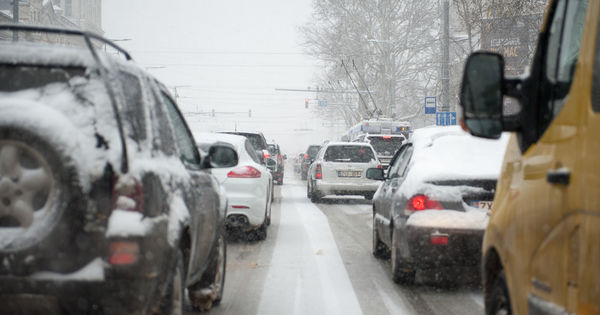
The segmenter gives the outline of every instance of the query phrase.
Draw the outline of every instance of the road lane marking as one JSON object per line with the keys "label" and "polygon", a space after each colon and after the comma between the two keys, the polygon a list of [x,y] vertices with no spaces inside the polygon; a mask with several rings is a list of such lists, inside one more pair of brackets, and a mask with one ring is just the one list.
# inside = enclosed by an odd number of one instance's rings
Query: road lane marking
{"label": "road lane marking", "polygon": [[300,201],[306,191],[294,185],[283,186],[281,192],[282,198],[280,220],[278,235],[265,282],[263,288],[257,314],[362,314],[361,308],[340,255],[326,216],[314,205]]}

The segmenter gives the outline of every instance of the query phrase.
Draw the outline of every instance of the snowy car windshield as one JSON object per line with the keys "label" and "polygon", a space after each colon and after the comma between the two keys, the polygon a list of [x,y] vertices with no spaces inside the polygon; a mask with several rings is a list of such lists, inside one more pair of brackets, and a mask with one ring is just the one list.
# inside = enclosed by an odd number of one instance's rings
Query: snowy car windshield
{"label": "snowy car windshield", "polygon": [[383,136],[381,137],[369,137],[369,142],[377,153],[378,155],[391,156],[400,148],[403,143],[404,138],[400,137],[387,137]]}
{"label": "snowy car windshield", "polygon": [[363,163],[367,163],[375,159],[373,152],[371,148],[366,146],[329,146],[326,150],[324,157],[325,161],[330,162],[342,162]]}
{"label": "snowy car windshield", "polygon": [[15,91],[44,86],[51,83],[60,82],[67,82],[72,78],[78,76],[84,76],[85,72],[85,69],[81,67],[71,67],[35,66],[0,64],[0,91],[7,92]]}

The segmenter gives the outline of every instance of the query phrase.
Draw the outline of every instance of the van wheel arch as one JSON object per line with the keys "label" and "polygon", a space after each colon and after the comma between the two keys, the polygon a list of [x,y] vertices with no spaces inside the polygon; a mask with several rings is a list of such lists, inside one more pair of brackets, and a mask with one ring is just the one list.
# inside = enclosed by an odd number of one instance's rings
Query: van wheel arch
{"label": "van wheel arch", "polygon": [[491,302],[491,293],[497,278],[504,269],[501,261],[500,256],[495,248],[489,248],[486,252],[482,265],[482,278],[484,298],[484,302],[487,310]]}

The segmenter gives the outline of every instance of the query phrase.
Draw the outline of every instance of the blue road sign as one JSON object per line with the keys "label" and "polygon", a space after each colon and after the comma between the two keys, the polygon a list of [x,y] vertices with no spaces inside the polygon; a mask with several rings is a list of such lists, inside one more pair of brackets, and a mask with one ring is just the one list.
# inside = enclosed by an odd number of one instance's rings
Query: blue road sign
{"label": "blue road sign", "polygon": [[437,112],[436,115],[436,125],[440,126],[455,125],[456,125],[456,112]]}
{"label": "blue road sign", "polygon": [[425,97],[425,114],[435,114],[436,112],[437,104],[435,95],[431,97]]}
{"label": "blue road sign", "polygon": [[327,104],[327,100],[318,100],[318,106],[325,107],[327,107],[328,103]]}

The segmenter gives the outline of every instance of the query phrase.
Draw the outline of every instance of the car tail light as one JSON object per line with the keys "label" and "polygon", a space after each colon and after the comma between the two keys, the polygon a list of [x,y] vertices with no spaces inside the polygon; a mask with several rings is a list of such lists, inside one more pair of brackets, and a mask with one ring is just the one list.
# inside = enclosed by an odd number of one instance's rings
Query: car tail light
{"label": "car tail light", "polygon": [[405,209],[405,214],[410,214],[415,211],[428,210],[434,209],[439,210],[444,209],[439,201],[433,200],[425,195],[414,195],[408,202]]}
{"label": "car tail light", "polygon": [[389,136],[382,136],[383,139],[390,139],[393,137]]}
{"label": "car tail light", "polygon": [[116,178],[113,186],[112,197],[112,210],[116,209],[132,211],[143,212],[143,192],[141,182],[137,178],[132,175],[127,174]]}
{"label": "car tail light", "polygon": [[431,235],[430,236],[430,244],[433,245],[448,245],[448,235],[446,234],[433,234]]}
{"label": "car tail light", "polygon": [[377,168],[380,169],[382,168],[382,165],[380,164],[378,164]]}
{"label": "car tail light", "polygon": [[315,178],[318,179],[322,179],[322,168],[321,164],[316,164],[316,169]]}
{"label": "car tail light", "polygon": [[305,154],[304,157],[305,160],[308,159],[308,154]]}
{"label": "car tail light", "polygon": [[249,207],[248,206],[238,205],[232,205],[231,207],[234,209],[249,209]]}
{"label": "car tail light", "polygon": [[140,251],[138,242],[133,241],[114,241],[109,244],[109,255],[108,262],[113,265],[130,265],[136,263],[138,260]]}
{"label": "car tail light", "polygon": [[228,178],[260,178],[261,176],[261,172],[255,168],[251,166],[243,166],[236,168],[229,172],[227,175]]}

